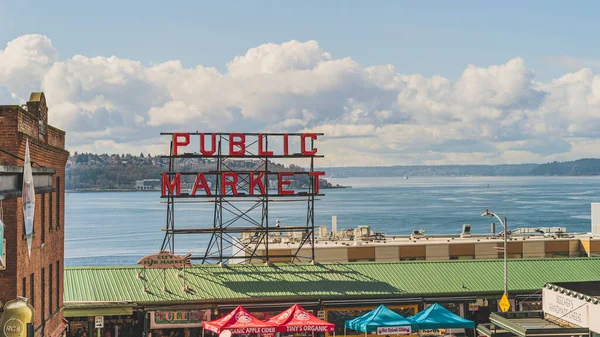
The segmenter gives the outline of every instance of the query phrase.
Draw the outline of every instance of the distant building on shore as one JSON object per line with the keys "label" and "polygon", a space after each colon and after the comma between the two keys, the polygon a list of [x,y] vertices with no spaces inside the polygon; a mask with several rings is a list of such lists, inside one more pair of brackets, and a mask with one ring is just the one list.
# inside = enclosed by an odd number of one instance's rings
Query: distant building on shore
{"label": "distant building on shore", "polygon": [[145,179],[141,180],[137,180],[135,183],[135,188],[138,190],[160,190],[161,185],[159,184],[161,183],[160,179]]}

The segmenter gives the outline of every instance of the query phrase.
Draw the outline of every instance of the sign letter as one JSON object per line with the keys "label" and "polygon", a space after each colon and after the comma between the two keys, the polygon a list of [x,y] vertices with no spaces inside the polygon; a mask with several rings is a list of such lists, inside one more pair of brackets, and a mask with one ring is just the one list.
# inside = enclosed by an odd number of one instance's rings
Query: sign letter
{"label": "sign letter", "polygon": [[190,135],[187,133],[176,133],[174,134],[173,135],[173,155],[178,155],[178,147],[181,146],[185,146],[189,145],[190,141]]}
{"label": "sign letter", "polygon": [[250,172],[250,180],[249,193],[250,195],[254,195],[254,191],[257,184],[260,190],[261,194],[266,194],[265,189],[264,183],[263,182],[264,176],[264,172],[261,172],[256,178],[255,180],[254,176],[254,173]]}
{"label": "sign letter", "polygon": [[294,194],[294,190],[284,190],[284,185],[290,185],[291,181],[282,179],[285,177],[295,176],[293,172],[279,172],[278,175],[278,193],[284,195],[292,195]]}
{"label": "sign letter", "polygon": [[267,139],[266,138],[264,135],[260,134],[258,136],[258,155],[261,156],[272,156],[274,152],[270,151],[266,151],[268,150],[266,149],[263,150],[263,138]]}
{"label": "sign letter", "polygon": [[211,192],[207,182],[203,173],[198,173],[198,174],[194,184],[191,195],[193,196],[196,195],[197,189],[202,187],[207,195],[211,195]]}
{"label": "sign letter", "polygon": [[216,151],[216,134],[214,133],[211,134],[211,143],[212,143],[210,152],[205,149],[205,134],[201,132],[200,137],[200,149],[201,153],[205,156],[212,156]]}
{"label": "sign letter", "polygon": [[315,140],[317,139],[317,135],[313,133],[308,133],[306,134],[302,134],[301,137],[301,150],[302,154],[307,155],[315,155],[317,152],[317,148],[314,148],[311,150],[310,151],[306,149],[306,138],[310,138]]}
{"label": "sign letter", "polygon": [[[231,185],[231,190],[233,195],[237,195],[238,194],[237,187],[238,180],[238,176],[236,173],[232,172],[223,172],[222,175],[221,180],[222,178],[221,185],[221,193],[222,195],[226,195],[227,191],[226,187]],[[227,177],[231,177],[233,178],[229,181],[228,181]]]}
{"label": "sign letter", "polygon": [[324,176],[325,174],[325,172],[320,172],[317,171],[313,172],[309,172],[309,176],[314,177],[314,193],[318,194],[319,192],[319,176]]}
{"label": "sign letter", "polygon": [[161,176],[162,176],[162,186],[161,191],[163,196],[167,195],[166,191],[168,190],[170,195],[174,194],[173,193],[174,188],[175,190],[175,195],[178,196],[181,194],[181,175],[180,173],[176,173],[175,178],[171,182],[167,173],[163,172]]}
{"label": "sign letter", "polygon": [[[229,136],[229,152],[230,156],[243,156],[245,153],[245,135],[241,133],[231,133]],[[240,149],[236,150],[235,151],[235,147],[236,146]],[[235,140],[235,138],[237,138],[240,140]]]}

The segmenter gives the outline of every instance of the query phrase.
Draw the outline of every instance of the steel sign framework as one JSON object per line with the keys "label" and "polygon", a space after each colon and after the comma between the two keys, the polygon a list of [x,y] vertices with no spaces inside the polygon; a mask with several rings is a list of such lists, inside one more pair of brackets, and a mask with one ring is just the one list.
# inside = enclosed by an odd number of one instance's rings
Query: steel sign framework
{"label": "steel sign framework", "polygon": [[[288,258],[292,261],[309,260],[315,262],[315,201],[321,196],[319,178],[324,172],[315,171],[315,158],[321,158],[315,145],[321,133],[160,133],[171,137],[170,155],[162,157],[169,159],[168,172],[162,172],[162,198],[166,199],[167,211],[164,240],[161,249],[174,253],[176,235],[206,235],[211,237],[203,255],[191,257],[204,263],[249,263],[258,259],[268,264],[273,257]],[[183,202],[197,202],[212,205],[213,213],[212,225],[200,227],[181,227],[175,223],[175,204]],[[293,226],[275,227],[268,208],[272,203],[306,203],[306,217]],[[299,243],[288,255],[274,254],[269,248],[270,240],[276,235],[291,233],[300,234]],[[214,169],[202,172],[175,171],[181,159],[211,159]],[[280,161],[289,158],[308,160],[308,171],[281,172],[277,165],[272,162],[273,157]],[[253,167],[236,168],[236,162],[240,159],[253,159]],[[187,180],[194,180],[190,192],[181,192],[181,183]],[[292,189],[291,184],[296,179],[306,182],[299,191]],[[181,152],[195,145],[192,141],[197,135],[199,142],[198,150],[191,152]],[[245,239],[236,236],[241,234]]]}

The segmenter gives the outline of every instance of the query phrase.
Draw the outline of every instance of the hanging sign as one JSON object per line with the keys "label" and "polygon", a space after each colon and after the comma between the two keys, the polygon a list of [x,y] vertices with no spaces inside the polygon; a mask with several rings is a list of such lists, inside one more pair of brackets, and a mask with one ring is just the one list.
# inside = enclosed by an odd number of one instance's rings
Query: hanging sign
{"label": "hanging sign", "polygon": [[10,301],[6,303],[0,324],[0,337],[27,337],[27,324],[32,323],[34,311],[33,307],[23,298],[19,298],[16,300]]}
{"label": "hanging sign", "polygon": [[25,232],[28,250],[28,254],[30,256],[33,237],[34,216],[35,206],[35,192],[31,164],[29,148],[27,140],[26,144],[24,169],[23,174],[22,201],[22,206],[25,228]]}
{"label": "hanging sign", "polygon": [[[6,261],[5,254],[6,256],[5,247],[4,226],[4,225],[1,218],[0,219],[0,270],[5,270],[6,268]],[[1,214],[1,208],[0,210],[0,216]]]}
{"label": "hanging sign", "polygon": [[104,326],[104,317],[102,316],[95,316],[95,328],[103,328]]}
{"label": "hanging sign", "polygon": [[510,308],[511,306],[507,296],[505,292],[499,302],[499,306],[502,312],[507,312]]}
{"label": "hanging sign", "polygon": [[398,326],[394,327],[378,327],[377,330],[377,334],[380,335],[402,334],[411,334],[411,326]]}
{"label": "hanging sign", "polygon": [[161,251],[156,254],[147,255],[137,262],[139,264],[147,268],[160,269],[172,269],[170,268],[180,269],[184,267],[191,267],[191,258],[192,254],[190,253],[182,257],[179,255],[173,254],[168,251]]}

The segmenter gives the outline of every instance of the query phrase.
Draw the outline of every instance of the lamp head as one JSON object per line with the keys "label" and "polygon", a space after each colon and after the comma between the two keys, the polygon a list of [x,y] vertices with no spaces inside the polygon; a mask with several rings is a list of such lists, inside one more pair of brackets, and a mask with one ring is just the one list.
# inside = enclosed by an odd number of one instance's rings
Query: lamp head
{"label": "lamp head", "polygon": [[492,212],[489,212],[487,208],[485,211],[481,216],[494,216]]}

